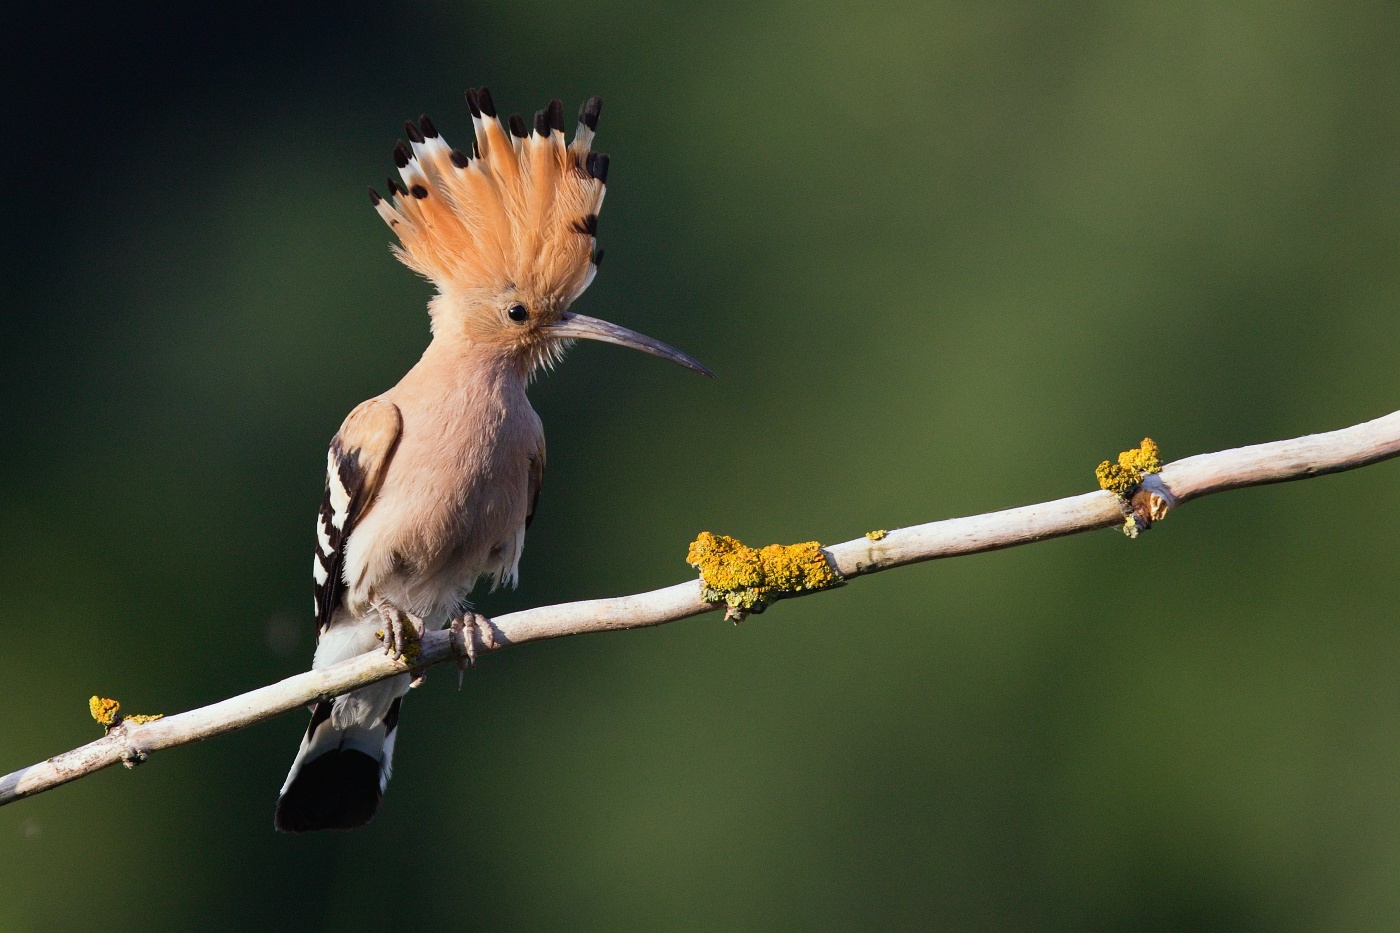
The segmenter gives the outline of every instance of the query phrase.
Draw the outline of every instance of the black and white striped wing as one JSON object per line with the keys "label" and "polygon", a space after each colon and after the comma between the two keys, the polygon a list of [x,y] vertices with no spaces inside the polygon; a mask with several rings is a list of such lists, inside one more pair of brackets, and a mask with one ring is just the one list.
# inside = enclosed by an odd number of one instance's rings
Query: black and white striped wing
{"label": "black and white striped wing", "polygon": [[346,542],[358,522],[372,505],[402,432],[402,417],[396,405],[386,400],[372,398],[352,411],[331,443],[328,454],[326,487],[317,522],[317,551],[313,569],[315,585],[315,606],[318,632],[323,631],[329,624],[344,595],[343,562]]}

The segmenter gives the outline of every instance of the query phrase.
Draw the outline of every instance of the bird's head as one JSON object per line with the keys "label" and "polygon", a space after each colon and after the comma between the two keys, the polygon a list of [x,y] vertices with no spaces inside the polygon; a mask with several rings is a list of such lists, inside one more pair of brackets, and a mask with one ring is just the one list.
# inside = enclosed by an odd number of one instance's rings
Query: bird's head
{"label": "bird's head", "polygon": [[370,190],[372,204],[401,240],[395,252],[403,262],[435,283],[439,292],[430,305],[435,332],[465,339],[478,348],[518,363],[526,374],[557,360],[572,340],[591,339],[631,347],[712,376],[702,364],[673,347],[623,327],[570,311],[570,306],[592,281],[604,253],[596,244],[599,211],[606,189],[608,156],[590,151],[602,103],[596,96],[583,104],[574,138],[565,144],[561,103],[557,100],[536,114],[530,127],[518,116],[509,119],[509,133],[499,120],[490,94],[485,88],[466,92],[476,134],[469,152],[449,147],[427,116],[405,125],[408,142],[400,142],[393,152],[403,183],[390,179],[388,197]]}

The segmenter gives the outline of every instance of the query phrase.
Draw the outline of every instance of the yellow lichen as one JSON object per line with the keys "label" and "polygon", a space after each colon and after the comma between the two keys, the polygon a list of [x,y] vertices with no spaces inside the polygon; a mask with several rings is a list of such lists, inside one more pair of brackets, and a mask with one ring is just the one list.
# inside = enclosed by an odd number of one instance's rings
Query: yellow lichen
{"label": "yellow lichen", "polygon": [[142,724],[162,719],[164,714],[133,714],[124,716],[120,713],[121,705],[118,700],[94,696],[89,699],[89,709],[93,718],[106,729],[109,730],[122,723]]}
{"label": "yellow lichen", "polygon": [[1120,453],[1116,464],[1106,460],[1100,463],[1095,472],[1100,487],[1127,500],[1138,489],[1144,476],[1160,472],[1162,468],[1159,449],[1151,438],[1144,438],[1140,446]]}
{"label": "yellow lichen", "polygon": [[1154,474],[1160,472],[1162,467],[1159,448],[1150,438],[1144,438],[1139,447],[1120,453],[1118,460],[1120,466],[1127,470],[1136,472],[1141,475]]}
{"label": "yellow lichen", "polygon": [[759,613],[774,601],[783,597],[830,587],[842,582],[816,541],[783,546],[775,544],[759,549],[750,548],[732,537],[702,532],[689,547],[687,562],[699,571],[702,583],[702,598],[710,602],[724,602],[729,608],[727,615],[738,619],[749,613]]}
{"label": "yellow lichen", "polygon": [[1105,460],[1099,464],[1095,471],[1098,482],[1102,489],[1112,492],[1122,498],[1127,498],[1137,486],[1140,478],[1139,476],[1117,464]]}
{"label": "yellow lichen", "polygon": [[137,714],[125,717],[124,720],[135,724],[142,724],[156,721],[163,718],[165,714]]}
{"label": "yellow lichen", "polygon": [[94,695],[89,700],[90,713],[95,720],[106,728],[111,728],[120,720],[120,703],[114,699],[104,698]]}
{"label": "yellow lichen", "polygon": [[879,541],[887,537],[888,531],[883,529],[868,531],[865,535],[870,541]]}

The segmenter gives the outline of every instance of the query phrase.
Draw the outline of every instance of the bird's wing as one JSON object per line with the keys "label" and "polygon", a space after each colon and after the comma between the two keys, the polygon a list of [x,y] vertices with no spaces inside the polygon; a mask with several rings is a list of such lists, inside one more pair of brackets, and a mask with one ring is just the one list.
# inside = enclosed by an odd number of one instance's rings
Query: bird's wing
{"label": "bird's wing", "polygon": [[529,480],[529,499],[530,503],[525,522],[526,530],[530,527],[535,514],[543,482],[545,462],[545,441],[541,433],[535,452],[531,455],[529,465],[530,469]]}
{"label": "bird's wing", "polygon": [[382,399],[372,399],[359,405],[352,411],[331,443],[328,453],[326,487],[317,523],[317,552],[314,564],[315,602],[318,632],[327,628],[342,599],[345,587],[342,572],[345,545],[356,524],[372,506],[402,432],[402,416],[396,404]]}

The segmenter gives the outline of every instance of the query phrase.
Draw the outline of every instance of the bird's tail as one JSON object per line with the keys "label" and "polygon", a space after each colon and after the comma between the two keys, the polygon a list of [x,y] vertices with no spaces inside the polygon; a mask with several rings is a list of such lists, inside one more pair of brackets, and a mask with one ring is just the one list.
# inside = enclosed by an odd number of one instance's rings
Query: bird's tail
{"label": "bird's tail", "polygon": [[384,685],[375,685],[334,700],[317,702],[301,746],[277,801],[274,827],[283,832],[305,832],[324,829],[351,829],[365,824],[373,817],[391,774],[391,766],[402,696],[375,696],[385,692]]}

